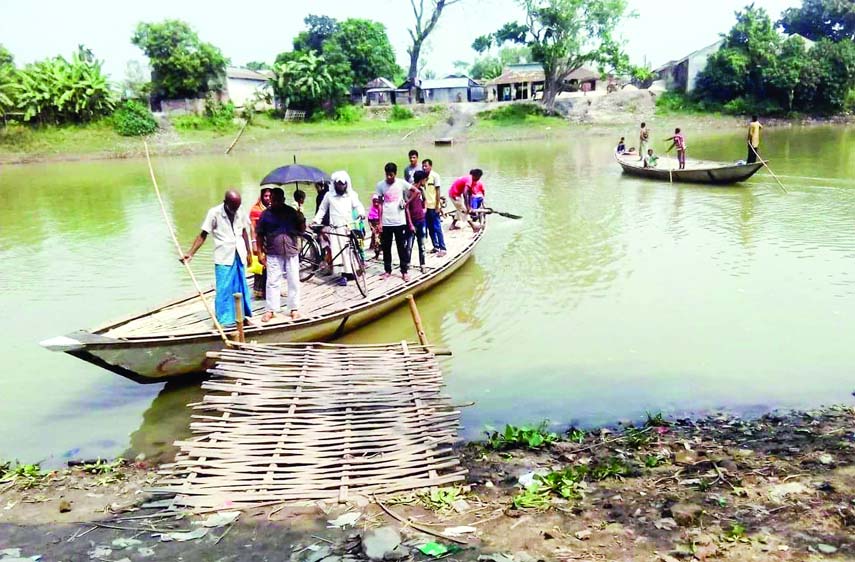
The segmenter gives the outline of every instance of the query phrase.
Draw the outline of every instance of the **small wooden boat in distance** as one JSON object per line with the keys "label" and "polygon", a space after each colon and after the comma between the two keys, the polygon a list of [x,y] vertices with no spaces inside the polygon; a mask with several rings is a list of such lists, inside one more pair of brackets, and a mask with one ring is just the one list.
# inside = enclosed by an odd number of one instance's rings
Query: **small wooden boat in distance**
{"label": "small wooden boat in distance", "polygon": [[[205,356],[208,352],[220,350],[224,345],[198,296],[194,294],[153,309],[90,331],[81,331],[43,341],[41,345],[50,350],[64,352],[141,383],[162,382],[187,374],[204,372],[213,363]],[[483,228],[474,236],[469,228],[445,232],[447,255],[427,254],[424,273],[414,266],[410,270],[411,281],[404,283],[399,273],[384,281],[380,278],[383,268],[382,261],[372,259],[366,262],[368,297],[363,297],[354,284],[338,287],[333,279],[316,275],[302,284],[300,313],[302,317],[295,322],[282,313],[269,322],[245,328],[246,340],[262,343],[322,341],[334,338],[376,319],[403,304],[405,295],[417,295],[437,285],[461,267],[485,233]],[[263,312],[264,300],[253,299],[253,317],[256,323]],[[205,295],[213,307],[213,289]]]}
{"label": "small wooden boat in distance", "polygon": [[688,160],[684,170],[679,170],[677,160],[660,156],[657,168],[644,168],[637,154],[623,155],[615,154],[615,158],[626,174],[644,178],[667,182],[693,183],[719,185],[726,185],[745,181],[755,174],[765,163],[759,162],[748,164],[729,164],[716,162],[693,160]]}

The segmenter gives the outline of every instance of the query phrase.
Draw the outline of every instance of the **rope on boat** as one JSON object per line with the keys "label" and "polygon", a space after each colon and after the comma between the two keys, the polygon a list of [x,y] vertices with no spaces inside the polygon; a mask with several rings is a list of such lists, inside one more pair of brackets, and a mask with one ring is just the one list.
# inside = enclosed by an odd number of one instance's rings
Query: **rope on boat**
{"label": "rope on boat", "polygon": [[768,164],[759,154],[753,145],[750,141],[747,143],[757,158],[761,161],[768,171],[773,177],[784,192],[785,193],[790,193],[787,189],[777,176],[771,169]]}
{"label": "rope on boat", "polygon": [[146,159],[156,195],[158,199],[163,217],[179,256],[181,262],[185,267],[206,310],[213,321],[214,325],[225,344],[230,346],[233,342],[229,340],[224,331],[222,326],[218,321],[214,312],[210,306],[192,270],[189,265],[183,258],[183,252],[170,221],[158,186],[150,157],[147,141],[143,139]]}

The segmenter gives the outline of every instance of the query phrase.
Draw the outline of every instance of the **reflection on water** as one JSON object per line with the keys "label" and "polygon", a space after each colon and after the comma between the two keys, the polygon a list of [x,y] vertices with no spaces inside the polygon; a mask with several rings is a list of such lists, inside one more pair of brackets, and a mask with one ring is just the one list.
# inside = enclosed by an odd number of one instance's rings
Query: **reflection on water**
{"label": "reflection on water", "polygon": [[[490,205],[525,217],[521,222],[494,217],[473,258],[448,281],[418,300],[429,338],[455,354],[443,360],[449,391],[456,402],[477,402],[463,412],[466,436],[477,436],[484,424],[521,423],[545,418],[564,423],[597,423],[635,416],[649,410],[686,413],[724,407],[746,411],[771,406],[806,406],[849,399],[855,351],[848,341],[855,309],[855,241],[851,230],[855,207],[855,140],[852,127],[771,130],[764,138],[764,152],[791,192],[786,195],[764,171],[742,188],[674,186],[622,176],[611,155],[612,135],[598,137],[586,129],[566,140],[429,148],[421,156],[433,158],[445,184],[475,165],[485,169]],[[145,453],[150,459],[169,454],[171,441],[188,436],[190,413],[184,404],[201,399],[198,386],[140,386],[70,357],[41,351],[37,341],[149,307],[192,289],[177,262],[142,161],[107,161],[9,167],[0,170],[0,310],[14,321],[0,324],[5,359],[0,384],[0,456],[58,463],[66,457]],[[272,168],[291,161],[292,155],[250,153],[229,157],[156,158],[155,166],[173,224],[185,246],[194,238],[207,208],[217,202],[227,187],[238,187],[249,204],[258,196],[257,181]],[[365,202],[387,160],[405,161],[402,149],[300,154],[298,160],[328,169],[347,168]],[[706,134],[689,130],[691,157],[728,161],[742,158],[742,130]],[[401,309],[345,338],[344,342],[386,342],[415,337],[407,309]],[[192,265],[204,282],[211,281],[210,243]]]}

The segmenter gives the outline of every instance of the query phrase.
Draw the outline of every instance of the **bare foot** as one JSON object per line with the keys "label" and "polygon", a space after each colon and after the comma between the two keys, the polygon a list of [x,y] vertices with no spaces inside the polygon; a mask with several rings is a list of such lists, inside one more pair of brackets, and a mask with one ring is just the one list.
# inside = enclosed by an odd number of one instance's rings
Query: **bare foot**
{"label": "bare foot", "polygon": [[270,311],[266,311],[268,312],[265,312],[261,319],[261,322],[264,323],[269,322],[274,317],[274,313]]}
{"label": "bare foot", "polygon": [[299,312],[295,310],[294,310],[290,312],[290,316],[292,320],[297,320],[301,318],[301,316]]}

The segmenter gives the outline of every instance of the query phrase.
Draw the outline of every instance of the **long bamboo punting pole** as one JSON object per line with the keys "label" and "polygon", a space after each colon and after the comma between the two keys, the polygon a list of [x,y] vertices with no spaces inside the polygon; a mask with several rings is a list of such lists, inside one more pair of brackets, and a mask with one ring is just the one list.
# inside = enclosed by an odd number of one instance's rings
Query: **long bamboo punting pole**
{"label": "long bamboo punting pole", "polygon": [[429,345],[422,323],[422,321],[413,295],[408,295],[407,298],[410,310],[420,343],[424,346]]}
{"label": "long bamboo punting pole", "polygon": [[771,169],[768,164],[759,154],[754,146],[753,146],[749,140],[748,144],[752,151],[755,155],[763,164],[767,170],[773,177],[777,182],[781,188],[785,193],[790,193],[775,173]]}
{"label": "long bamboo punting pole", "polygon": [[[157,182],[150,157],[147,141],[143,140],[147,162],[151,178],[159,203],[163,217],[176,248],[179,258],[183,258],[183,251],[172,226],[161,195]],[[222,340],[228,345],[230,343],[224,331],[222,326],[218,321],[214,312],[211,308],[193,272],[188,263],[184,259],[179,259],[184,265],[190,277],[199,296],[214,324]]]}

